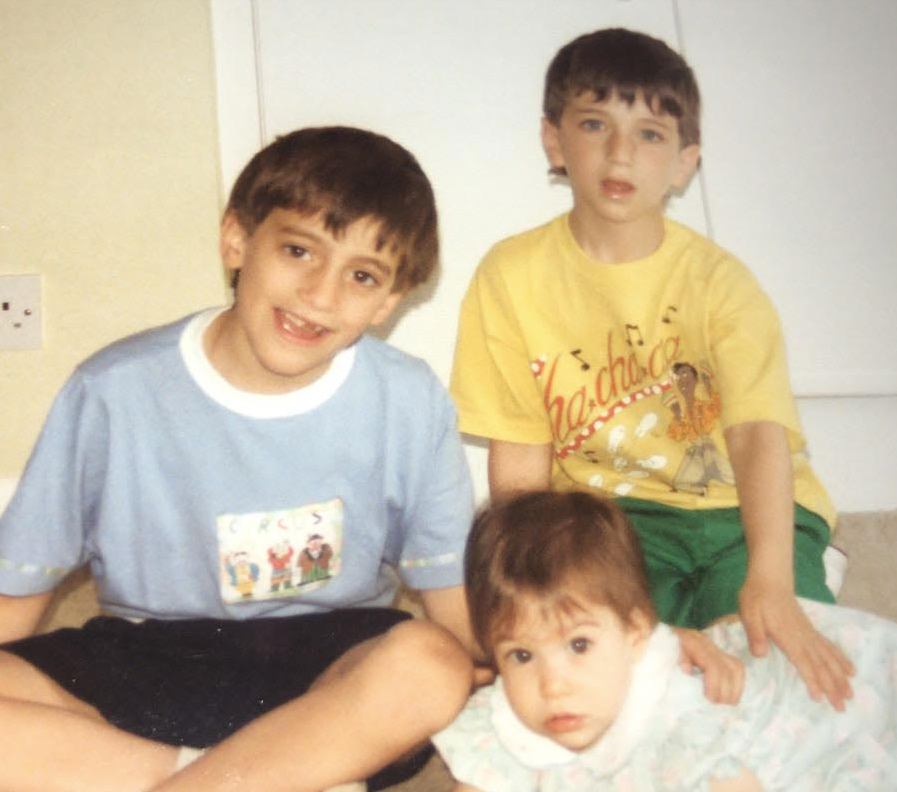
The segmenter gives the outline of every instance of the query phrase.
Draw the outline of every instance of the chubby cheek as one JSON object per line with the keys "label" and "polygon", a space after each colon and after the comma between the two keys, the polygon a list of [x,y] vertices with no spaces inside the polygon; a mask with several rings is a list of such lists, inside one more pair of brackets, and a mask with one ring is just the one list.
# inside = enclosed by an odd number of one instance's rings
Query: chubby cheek
{"label": "chubby cheek", "polygon": [[505,692],[510,705],[521,721],[534,730],[541,730],[541,698],[538,693],[538,681],[534,675],[528,675],[517,669],[509,673],[500,669],[499,672],[502,676]]}

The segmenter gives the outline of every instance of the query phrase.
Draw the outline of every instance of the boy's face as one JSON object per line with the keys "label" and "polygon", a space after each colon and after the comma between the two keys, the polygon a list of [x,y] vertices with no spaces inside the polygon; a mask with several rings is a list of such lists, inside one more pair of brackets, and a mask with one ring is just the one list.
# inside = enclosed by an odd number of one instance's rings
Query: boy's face
{"label": "boy's face", "polygon": [[677,120],[668,114],[656,115],[639,95],[631,105],[615,94],[605,101],[597,103],[592,92],[584,92],[569,99],[557,126],[544,119],[542,130],[543,145],[552,167],[566,169],[574,193],[574,209],[585,219],[591,217],[597,222],[634,223],[644,219],[655,220],[662,214],[665,200],[671,190],[684,188],[697,165],[700,154],[699,145],[681,148]]}
{"label": "boy's face", "polygon": [[399,259],[386,245],[378,251],[376,244],[380,224],[364,217],[346,227],[337,238],[325,226],[320,217],[280,208],[274,209],[250,235],[231,212],[224,218],[221,230],[221,253],[227,269],[240,271],[236,303],[211,329],[207,348],[212,364],[235,386],[255,393],[280,393],[306,386],[323,375],[335,355],[356,341],[366,328],[386,320],[404,295],[393,290]]}
{"label": "boy's face", "polygon": [[646,619],[637,618],[634,625],[627,625],[608,607],[588,604],[570,614],[546,614],[539,599],[529,594],[520,594],[518,600],[516,621],[511,634],[501,637],[494,647],[494,656],[510,704],[521,721],[530,729],[574,751],[584,750],[600,739],[617,716],[629,689],[633,667],[643,653],[650,628]]}

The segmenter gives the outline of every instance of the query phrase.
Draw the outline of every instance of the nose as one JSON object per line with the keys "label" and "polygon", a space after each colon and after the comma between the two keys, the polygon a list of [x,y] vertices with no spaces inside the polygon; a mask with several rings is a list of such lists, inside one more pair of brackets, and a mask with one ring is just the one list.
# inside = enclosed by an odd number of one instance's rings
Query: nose
{"label": "nose", "polygon": [[627,163],[631,162],[633,154],[634,144],[630,137],[622,131],[617,130],[610,134],[607,141],[608,153],[608,158],[617,162]]}
{"label": "nose", "polygon": [[304,270],[298,290],[299,295],[308,306],[320,311],[326,311],[333,310],[339,300],[339,275],[325,264],[318,265]]}
{"label": "nose", "polygon": [[542,662],[542,664],[539,670],[539,679],[540,691],[543,697],[550,699],[565,694],[569,689],[569,681],[563,668],[558,662]]}

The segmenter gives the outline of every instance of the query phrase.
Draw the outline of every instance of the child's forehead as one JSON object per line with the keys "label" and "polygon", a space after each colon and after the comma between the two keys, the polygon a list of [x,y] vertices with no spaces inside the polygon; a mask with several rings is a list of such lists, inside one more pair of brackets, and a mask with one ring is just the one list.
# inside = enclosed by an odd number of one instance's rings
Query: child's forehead
{"label": "child's forehead", "polygon": [[338,241],[350,236],[368,236],[375,238],[380,237],[384,221],[371,215],[364,215],[354,219],[338,222],[332,219],[330,214],[326,208],[316,209],[303,209],[286,206],[273,208],[262,223],[279,230],[302,232],[327,236]]}
{"label": "child's forehead", "polygon": [[611,87],[604,91],[600,91],[590,88],[583,88],[572,91],[568,97],[564,107],[564,111],[607,110],[623,105],[634,112],[648,112],[657,120],[667,120],[674,123],[678,120],[670,113],[665,110],[659,94],[642,88],[637,88],[630,90]]}
{"label": "child's forehead", "polygon": [[266,232],[300,236],[321,240],[338,247],[350,247],[380,258],[391,259],[398,257],[395,243],[385,235],[385,224],[383,220],[372,215],[364,215],[358,218],[339,223],[330,219],[326,210],[308,211],[286,207],[272,209],[257,231],[265,228]]}
{"label": "child's forehead", "polygon": [[503,624],[496,626],[495,643],[526,638],[532,640],[547,640],[562,635],[579,626],[588,625],[601,626],[613,615],[611,609],[606,605],[592,601],[584,595],[571,591],[547,598],[523,592],[514,598],[513,610]]}

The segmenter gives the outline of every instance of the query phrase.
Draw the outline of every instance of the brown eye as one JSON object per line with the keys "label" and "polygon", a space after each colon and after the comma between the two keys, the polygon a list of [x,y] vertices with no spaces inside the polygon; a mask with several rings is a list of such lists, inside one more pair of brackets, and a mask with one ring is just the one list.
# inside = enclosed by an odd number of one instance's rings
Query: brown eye
{"label": "brown eye", "polygon": [[375,286],[380,282],[370,273],[362,270],[357,270],[353,273],[353,277],[356,282],[363,285],[368,285]]}

